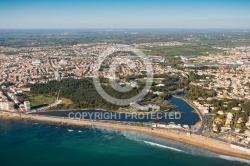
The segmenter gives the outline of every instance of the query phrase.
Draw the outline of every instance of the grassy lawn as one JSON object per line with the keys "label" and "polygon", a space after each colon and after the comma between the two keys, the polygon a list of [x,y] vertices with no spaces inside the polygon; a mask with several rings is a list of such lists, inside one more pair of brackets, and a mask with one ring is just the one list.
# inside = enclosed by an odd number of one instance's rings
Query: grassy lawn
{"label": "grassy lawn", "polygon": [[62,104],[67,105],[73,104],[73,102],[71,100],[64,98],[59,99],[62,100]]}
{"label": "grassy lawn", "polygon": [[34,96],[29,96],[30,102],[31,102],[31,106],[36,106],[45,104],[49,104],[53,103],[56,99],[56,97],[41,95],[38,95]]}
{"label": "grassy lawn", "polygon": [[[165,80],[161,78],[155,78],[154,77],[153,82],[158,83],[160,83],[161,80]],[[145,84],[147,80],[146,78],[142,78],[138,79],[135,80],[139,81],[140,81],[140,82]]]}

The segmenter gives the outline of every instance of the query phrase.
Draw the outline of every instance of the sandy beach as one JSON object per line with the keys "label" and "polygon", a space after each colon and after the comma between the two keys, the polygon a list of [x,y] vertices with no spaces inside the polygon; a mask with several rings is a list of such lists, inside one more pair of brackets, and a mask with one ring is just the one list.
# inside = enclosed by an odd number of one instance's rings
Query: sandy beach
{"label": "sandy beach", "polygon": [[39,121],[52,123],[56,123],[68,125],[73,125],[89,127],[103,128],[107,128],[120,131],[130,131],[142,133],[147,134],[154,136],[172,140],[182,143],[188,144],[213,152],[225,155],[242,158],[245,159],[250,160],[250,153],[249,153],[231,148],[229,143],[222,142],[217,140],[193,134],[192,135],[188,135],[186,134],[188,133],[179,131],[162,129],[157,129],[151,130],[151,128],[147,127],[132,126],[120,124],[113,124],[93,121],[85,120],[75,120],[63,118],[55,117],[49,117],[33,115],[28,114],[26,115],[22,114],[22,115],[16,113],[0,112],[0,117],[2,118],[13,119],[19,119]]}

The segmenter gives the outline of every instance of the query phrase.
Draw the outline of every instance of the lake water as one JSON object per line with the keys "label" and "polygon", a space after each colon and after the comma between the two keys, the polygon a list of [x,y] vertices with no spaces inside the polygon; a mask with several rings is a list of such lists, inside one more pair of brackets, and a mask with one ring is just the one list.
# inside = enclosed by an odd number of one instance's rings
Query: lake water
{"label": "lake water", "polygon": [[[136,122],[150,122],[165,123],[174,122],[178,124],[183,124],[192,125],[196,124],[199,120],[199,118],[198,114],[194,112],[194,109],[183,100],[178,98],[172,97],[170,100],[173,105],[174,103],[177,107],[172,110],[176,111],[181,112],[181,116],[176,118],[171,116],[163,116],[165,117],[160,119],[155,116],[144,116],[146,117],[138,116],[134,116],[122,113],[119,113],[120,115],[118,116],[112,116],[116,118],[110,119],[113,120],[123,121]],[[65,117],[69,117],[69,112],[74,112],[75,115],[77,112],[84,113],[89,112],[92,114],[86,114],[86,116],[84,116],[84,119],[94,119],[95,116],[92,116],[96,113],[104,114],[104,111],[100,111],[92,110],[91,111],[58,111],[42,112],[38,112],[34,114],[45,115],[54,116]],[[103,120],[107,119],[104,115],[97,119],[99,119]],[[114,113],[114,114],[118,114],[118,113]]]}

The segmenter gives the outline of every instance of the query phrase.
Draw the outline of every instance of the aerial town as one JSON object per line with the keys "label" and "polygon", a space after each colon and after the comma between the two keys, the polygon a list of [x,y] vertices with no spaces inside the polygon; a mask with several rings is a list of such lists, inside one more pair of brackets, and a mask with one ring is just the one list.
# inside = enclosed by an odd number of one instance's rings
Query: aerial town
{"label": "aerial town", "polygon": [[109,166],[117,165],[126,166],[151,166],[152,162],[156,166],[250,166],[250,0],[149,0],[78,0],[74,1],[66,0],[51,1],[47,0],[0,0],[0,166],[34,165],[39,166],[61,165],[70,166],[74,165]]}
{"label": "aerial town", "polygon": [[[199,126],[198,132],[218,139],[222,139],[235,142],[241,145],[250,146],[250,117],[240,116],[235,114],[236,110],[240,115],[243,111],[241,105],[234,106],[231,111],[220,109],[210,101],[218,101],[226,99],[245,100],[250,100],[250,47],[237,47],[235,48],[218,48],[225,52],[206,56],[188,57],[178,56],[174,58],[182,60],[179,65],[183,69],[178,69],[169,65],[163,56],[156,55],[152,55],[144,57],[152,62],[153,70],[154,74],[166,74],[173,75],[177,74],[181,77],[189,77],[190,72],[194,72],[197,75],[202,77],[202,79],[191,80],[190,85],[194,87],[199,87],[205,90],[214,90],[216,95],[206,98],[200,97],[192,101],[188,101],[198,112],[203,121]],[[70,46],[28,47],[15,48],[0,46],[0,60],[1,64],[0,71],[0,84],[2,84],[0,95],[0,109],[5,111],[18,112],[28,112],[32,111],[30,101],[19,102],[18,95],[30,91],[30,88],[26,85],[38,83],[46,83],[53,80],[59,81],[66,78],[71,78],[78,79],[86,77],[93,78],[93,72],[99,55],[109,48],[113,44],[102,43],[80,44]],[[105,78],[116,79],[116,76],[111,74],[116,72],[114,68],[110,67],[111,71],[105,67],[111,64],[115,66],[120,66],[120,75],[125,76],[136,76],[140,75],[145,71],[145,67],[142,61],[138,57],[126,52],[121,52],[117,51],[116,56],[111,56],[105,59],[100,75]],[[157,46],[178,46],[183,44],[179,42],[158,42],[154,43],[148,43],[134,44],[134,47],[139,48],[143,50]],[[169,125],[159,124],[158,127],[165,128],[190,129],[187,126],[183,127],[171,124]],[[150,106],[155,110],[159,110],[161,106],[155,105]],[[226,100],[222,105],[226,108],[228,103]],[[54,105],[60,103],[60,100],[56,100]],[[158,83],[158,87],[166,85]],[[163,67],[162,63],[167,63]],[[199,67],[207,66],[203,69]],[[8,85],[2,83],[9,83]]]}

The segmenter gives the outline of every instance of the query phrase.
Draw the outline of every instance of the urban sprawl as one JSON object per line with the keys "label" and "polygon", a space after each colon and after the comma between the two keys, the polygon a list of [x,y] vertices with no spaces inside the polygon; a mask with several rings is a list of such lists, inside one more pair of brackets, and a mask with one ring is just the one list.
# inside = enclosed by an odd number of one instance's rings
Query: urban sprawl
{"label": "urban sprawl", "polygon": [[[197,110],[202,120],[197,131],[202,134],[226,141],[249,147],[250,143],[250,116],[245,118],[235,114],[236,111],[242,113],[242,107],[240,103],[229,111],[226,109],[229,103],[225,101],[222,106],[223,109],[217,110],[216,106],[210,101],[237,100],[250,100],[250,47],[244,47],[226,48],[218,47],[215,49],[222,49],[223,53],[210,54],[205,56],[188,57],[178,56],[173,58],[179,58],[182,63],[180,64],[182,68],[176,68],[169,65],[161,65],[167,61],[165,57],[158,55],[154,55],[146,56],[152,63],[154,74],[161,74],[178,75],[181,77],[190,77],[190,71],[203,78],[191,82],[190,86],[195,87],[199,87],[205,90],[214,90],[216,95],[205,98],[201,96],[197,99],[192,101],[188,100],[189,104]],[[17,95],[30,91],[28,84],[43,83],[54,80],[59,81],[66,78],[71,78],[78,79],[86,77],[93,77],[96,62],[98,58],[105,50],[109,49],[112,44],[102,43],[95,43],[91,44],[79,44],[72,46],[25,47],[16,48],[0,46],[0,84],[3,84],[0,93],[0,110],[14,112],[32,112],[30,101],[20,102]],[[103,66],[112,64],[118,64],[108,68],[104,68],[100,71],[99,76],[111,79],[118,79],[115,75],[109,74],[116,72],[118,65],[120,70],[119,74],[123,76],[136,76],[141,75],[146,71],[145,66],[139,58],[129,53],[121,53],[117,52],[116,56],[111,56],[105,59]],[[154,43],[147,43],[133,44],[137,48],[142,48],[142,52],[146,48],[165,46],[172,47],[183,44],[179,42],[156,42]],[[168,128],[175,128],[187,129],[187,127],[181,127],[180,125],[166,124],[154,124],[153,127]],[[150,106],[155,110],[161,108],[156,103]],[[122,82],[127,83],[133,86],[137,85],[136,81]],[[165,86],[162,82],[154,86]],[[61,103],[58,99],[53,104]],[[7,82],[12,84],[5,85]]]}

